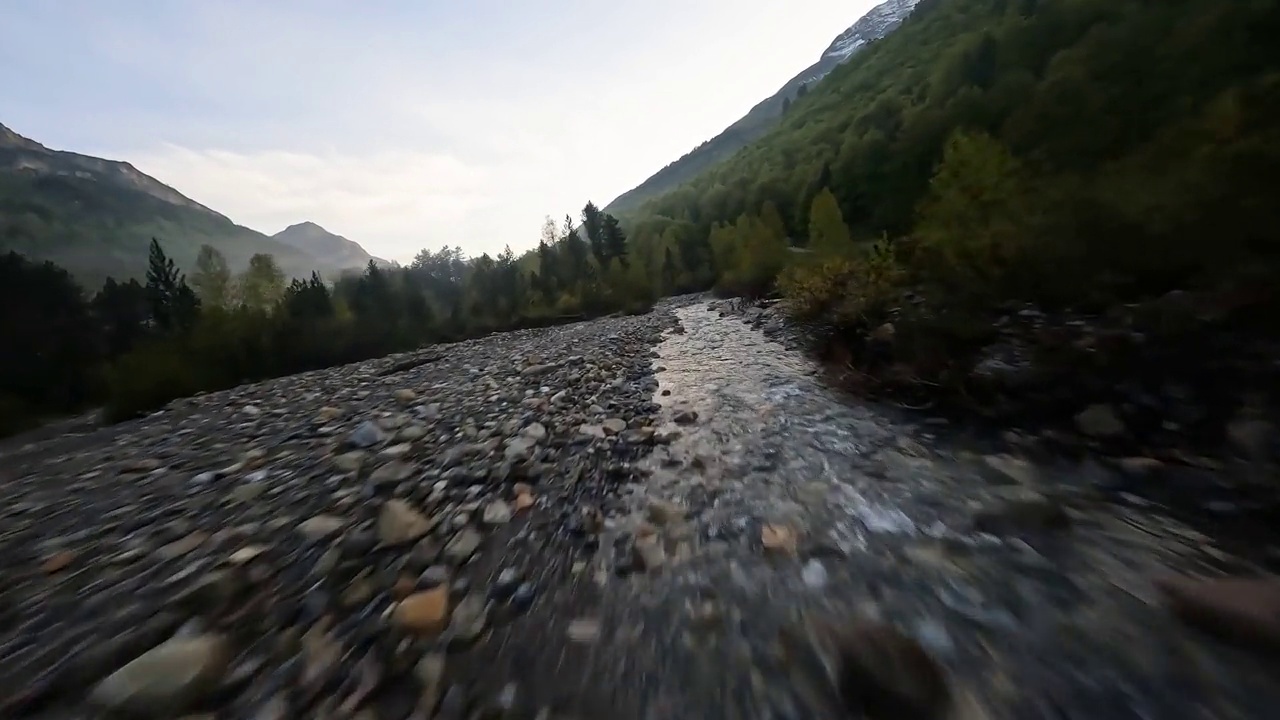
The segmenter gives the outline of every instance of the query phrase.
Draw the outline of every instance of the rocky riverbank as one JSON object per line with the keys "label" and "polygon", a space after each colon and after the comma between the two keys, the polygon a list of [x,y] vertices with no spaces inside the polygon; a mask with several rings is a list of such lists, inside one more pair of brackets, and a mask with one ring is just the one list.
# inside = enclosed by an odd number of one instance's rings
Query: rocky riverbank
{"label": "rocky riverbank", "polygon": [[[651,314],[504,334],[191,398],[142,420],[8,445],[0,457],[0,717],[142,717],[291,718],[837,718],[858,707],[870,717],[1185,717],[1188,708],[1227,708],[1237,717],[1265,717],[1279,698],[1270,669],[1207,636],[1193,635],[1160,606],[1156,578],[1172,573],[1256,572],[1259,566],[1145,501],[1114,503],[1104,492],[1123,474],[1097,462],[1015,456],[1003,439],[971,439],[897,410],[858,403],[828,388],[821,366],[689,298],[665,303]],[[1175,585],[1191,615],[1205,615],[1202,585]],[[785,323],[769,334],[798,344]]]}

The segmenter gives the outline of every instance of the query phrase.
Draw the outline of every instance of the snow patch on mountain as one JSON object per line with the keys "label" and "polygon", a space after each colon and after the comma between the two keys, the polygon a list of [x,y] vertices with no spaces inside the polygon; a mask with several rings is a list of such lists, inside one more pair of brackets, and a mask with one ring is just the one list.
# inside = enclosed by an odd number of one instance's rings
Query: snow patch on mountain
{"label": "snow patch on mountain", "polygon": [[824,57],[835,58],[841,63],[870,42],[885,36],[890,32],[908,16],[920,0],[888,0],[871,10],[835,39],[825,52]]}

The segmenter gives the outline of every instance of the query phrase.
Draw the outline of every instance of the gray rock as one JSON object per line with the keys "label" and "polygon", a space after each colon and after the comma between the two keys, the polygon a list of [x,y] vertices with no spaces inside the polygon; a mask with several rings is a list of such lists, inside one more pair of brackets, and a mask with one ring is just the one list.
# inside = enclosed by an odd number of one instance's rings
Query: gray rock
{"label": "gray rock", "polygon": [[341,531],[346,525],[346,519],[329,515],[317,515],[299,524],[296,529],[308,539],[317,540],[333,535]]}
{"label": "gray rock", "polygon": [[546,428],[542,423],[534,422],[527,426],[522,430],[522,434],[526,437],[536,442],[540,442],[546,439],[548,432]]}
{"label": "gray rock", "polygon": [[513,515],[512,509],[506,502],[500,499],[496,499],[485,506],[482,515],[482,522],[488,525],[497,525],[504,524],[510,521]]}
{"label": "gray rock", "polygon": [[230,667],[234,652],[228,639],[220,635],[209,634],[171,639],[152,649],[105,678],[93,688],[89,695],[89,703],[111,714],[147,718],[173,718],[195,708],[212,695],[219,686]]}
{"label": "gray rock", "polygon": [[366,452],[362,450],[356,450],[338,455],[334,459],[334,465],[343,472],[352,473],[358,472],[363,464],[367,456]]}
{"label": "gray rock", "polygon": [[699,417],[698,413],[696,411],[688,410],[682,410],[675,413],[673,417],[674,422],[681,425],[688,425],[696,423]]}
{"label": "gray rock", "polygon": [[482,593],[473,593],[463,598],[454,608],[449,625],[445,632],[445,639],[452,647],[469,645],[479,638],[487,626],[490,609],[490,600]]}
{"label": "gray rock", "polygon": [[416,716],[427,718],[434,717],[433,712],[440,699],[446,666],[446,656],[438,651],[425,654],[415,667],[414,674],[421,688],[421,694],[418,701]]}
{"label": "gray rock", "polygon": [[369,482],[377,487],[401,482],[409,478],[413,473],[415,469],[413,465],[397,460],[393,460],[382,465],[375,470],[369,478]]}
{"label": "gray rock", "polygon": [[531,378],[542,376],[554,370],[557,366],[553,364],[537,364],[524,368],[520,373],[522,377]]}
{"label": "gray rock", "polygon": [[410,506],[407,502],[399,499],[392,499],[382,504],[377,524],[378,539],[383,545],[395,546],[414,542],[428,533],[434,526],[433,522]]}
{"label": "gray rock", "polygon": [[651,571],[662,567],[666,561],[666,555],[661,540],[656,536],[636,537],[633,544],[633,560],[638,568],[647,571]]}
{"label": "gray rock", "polygon": [[627,422],[620,418],[610,418],[605,420],[601,423],[603,431],[608,435],[618,435],[627,429]]}
{"label": "gray rock", "polygon": [[472,556],[482,543],[484,538],[479,532],[470,527],[464,527],[449,541],[444,550],[445,559],[455,565],[464,563]]}
{"label": "gray rock", "polygon": [[1127,428],[1112,406],[1104,404],[1096,404],[1090,406],[1075,416],[1075,423],[1078,431],[1087,436],[1097,438],[1116,438],[1125,435]]}
{"label": "gray rock", "polygon": [[348,443],[356,447],[363,448],[369,448],[380,444],[384,442],[386,438],[384,431],[375,423],[369,421],[365,421],[354,430],[348,437]]}

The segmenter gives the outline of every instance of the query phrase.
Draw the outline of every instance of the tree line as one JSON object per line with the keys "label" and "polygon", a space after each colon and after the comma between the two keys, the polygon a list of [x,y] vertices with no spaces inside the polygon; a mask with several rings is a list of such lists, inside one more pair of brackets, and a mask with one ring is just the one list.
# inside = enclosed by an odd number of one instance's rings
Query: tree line
{"label": "tree line", "polygon": [[152,239],[144,282],[108,278],[97,292],[89,296],[67,271],[50,262],[35,263],[12,251],[0,259],[0,422],[0,432],[13,432],[41,419],[100,405],[114,421],[158,408],[171,399],[248,382],[375,357],[435,342],[454,341],[494,331],[549,324],[621,311],[644,312],[660,291],[630,258],[629,242],[617,219],[588,203],[581,215],[581,237],[571,217],[559,226],[548,218],[537,247],[517,257],[509,247],[495,257],[485,254],[470,259],[457,247],[420,251],[407,267],[381,267],[371,261],[365,269],[328,280],[313,273],[308,279],[288,279],[270,254],[255,255],[241,273],[233,273],[221,251],[204,244],[189,274],[178,268],[159,240]]}

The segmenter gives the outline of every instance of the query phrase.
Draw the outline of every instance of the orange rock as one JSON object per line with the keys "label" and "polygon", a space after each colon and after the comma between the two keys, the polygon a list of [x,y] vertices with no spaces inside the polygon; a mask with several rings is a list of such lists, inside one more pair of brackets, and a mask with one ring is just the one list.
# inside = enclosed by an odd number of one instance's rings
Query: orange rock
{"label": "orange rock", "polygon": [[762,546],[767,550],[782,552],[795,552],[797,544],[795,533],[789,527],[769,524],[763,527],[761,533]]}
{"label": "orange rock", "polygon": [[398,577],[391,590],[392,597],[397,600],[402,600],[408,597],[412,594],[416,584],[412,578],[405,576]]}
{"label": "orange rock", "polygon": [[518,512],[529,508],[534,505],[534,498],[527,493],[517,495],[514,501],[514,509]]}
{"label": "orange rock", "polygon": [[442,585],[436,588],[410,595],[398,604],[392,614],[393,623],[404,629],[418,634],[432,636],[438,635],[447,625],[449,614],[449,591],[447,586]]}
{"label": "orange rock", "polygon": [[68,550],[59,552],[51,556],[44,561],[41,566],[43,572],[47,574],[53,574],[61,571],[67,568],[77,557],[77,553],[73,551]]}

